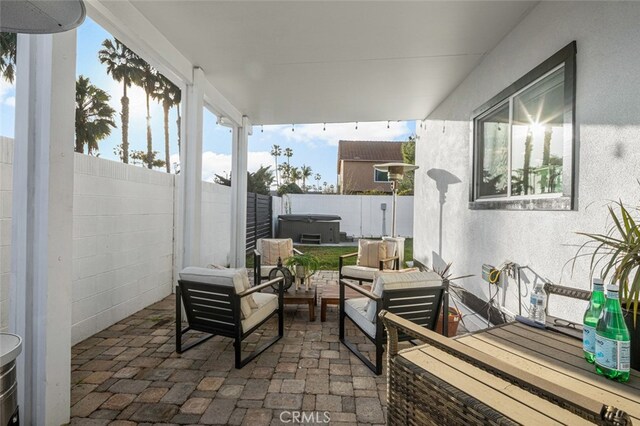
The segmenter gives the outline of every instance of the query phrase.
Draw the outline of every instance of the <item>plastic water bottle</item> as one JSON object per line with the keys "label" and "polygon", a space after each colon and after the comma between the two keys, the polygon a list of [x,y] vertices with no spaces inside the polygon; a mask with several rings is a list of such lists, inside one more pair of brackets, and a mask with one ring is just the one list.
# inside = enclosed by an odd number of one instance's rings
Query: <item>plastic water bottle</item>
{"label": "plastic water bottle", "polygon": [[541,324],[545,324],[546,319],[546,315],[545,311],[547,296],[542,283],[539,283],[535,285],[530,297],[530,306],[529,315],[530,319],[536,322]]}
{"label": "plastic water bottle", "polygon": [[595,362],[595,349],[596,327],[604,306],[605,300],[603,281],[599,278],[595,278],[593,281],[593,289],[591,299],[588,307],[584,314],[583,323],[583,351],[585,359],[592,364]]}
{"label": "plastic water bottle", "polygon": [[630,377],[630,334],[626,326],[621,309],[619,298],[619,291],[618,286],[610,285],[607,288],[606,300],[602,314],[597,324],[596,331],[595,356],[596,372],[608,378],[622,382],[628,381]]}

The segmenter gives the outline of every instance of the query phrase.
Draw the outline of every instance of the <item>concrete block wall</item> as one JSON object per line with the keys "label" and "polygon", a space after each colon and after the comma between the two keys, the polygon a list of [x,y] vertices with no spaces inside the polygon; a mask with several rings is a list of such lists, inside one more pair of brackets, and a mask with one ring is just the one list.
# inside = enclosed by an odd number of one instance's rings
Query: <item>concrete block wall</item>
{"label": "concrete block wall", "polygon": [[202,182],[202,212],[201,225],[202,229],[201,250],[201,265],[215,264],[225,266],[229,264],[230,243],[231,192],[231,187],[224,186],[209,182]]}
{"label": "concrete block wall", "polygon": [[0,331],[7,331],[8,327],[9,297],[10,268],[11,260],[10,252],[11,240],[12,195],[11,191],[12,187],[12,172],[13,146],[12,139],[0,137]]}
{"label": "concrete block wall", "polygon": [[173,266],[174,176],[159,172],[75,153],[74,219],[73,228],[74,249],[73,266],[72,344],[78,342],[143,308],[171,294]]}
{"label": "concrete block wall", "polygon": [[[378,237],[391,234],[392,218],[392,196],[347,195],[305,194],[288,194],[282,197],[282,203],[290,207],[291,214],[329,214],[341,216],[340,230],[348,235],[356,237]],[[399,196],[397,210],[397,235],[405,237],[413,237],[413,196]],[[382,211],[380,206],[386,202],[386,212]],[[385,223],[385,231],[383,234],[383,216]],[[287,210],[284,206],[281,210]],[[274,199],[274,210],[276,203]]]}

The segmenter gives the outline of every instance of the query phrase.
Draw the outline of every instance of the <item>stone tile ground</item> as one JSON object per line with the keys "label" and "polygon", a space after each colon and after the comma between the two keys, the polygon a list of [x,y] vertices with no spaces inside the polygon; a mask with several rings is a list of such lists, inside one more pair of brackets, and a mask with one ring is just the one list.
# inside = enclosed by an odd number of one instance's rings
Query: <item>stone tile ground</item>
{"label": "stone tile ground", "polygon": [[[71,425],[200,424],[263,425],[292,424],[289,412],[298,411],[317,414],[303,424],[321,424],[327,411],[332,424],[385,424],[386,375],[377,377],[339,342],[337,308],[329,307],[327,322],[309,322],[307,306],[286,306],[285,337],[241,370],[234,369],[232,339],[216,337],[180,355],[175,352],[174,295],[169,297],[127,318],[72,348]],[[250,351],[263,337],[274,336],[278,321],[274,318],[263,327],[260,335],[252,336],[244,349]],[[318,283],[320,298],[324,285],[336,285],[336,273],[321,272],[313,278]],[[374,347],[350,325],[348,332],[352,340],[360,343],[361,350],[373,351]]]}

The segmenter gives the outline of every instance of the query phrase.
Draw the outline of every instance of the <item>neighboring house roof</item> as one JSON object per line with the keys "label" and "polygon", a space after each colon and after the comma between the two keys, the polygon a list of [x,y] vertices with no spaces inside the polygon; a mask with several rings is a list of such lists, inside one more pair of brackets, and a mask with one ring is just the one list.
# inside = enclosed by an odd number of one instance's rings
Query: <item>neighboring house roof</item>
{"label": "neighboring house roof", "polygon": [[338,148],[338,173],[340,173],[340,168],[341,160],[349,161],[388,162],[402,162],[403,158],[401,149],[402,145],[402,141],[358,141],[340,140]]}

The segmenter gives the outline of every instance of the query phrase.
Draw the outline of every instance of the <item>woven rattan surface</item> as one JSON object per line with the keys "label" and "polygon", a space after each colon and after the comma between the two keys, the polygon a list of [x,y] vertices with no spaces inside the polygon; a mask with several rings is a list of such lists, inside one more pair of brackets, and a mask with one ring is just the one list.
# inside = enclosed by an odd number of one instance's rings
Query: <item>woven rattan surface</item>
{"label": "woven rattan surface", "polygon": [[[493,374],[432,345],[424,345],[402,351],[390,360],[388,418],[389,424],[571,424],[584,424],[588,417],[578,409],[572,412],[557,405],[552,395],[538,395],[524,383],[514,384],[513,380]],[[633,370],[630,382],[622,384],[608,380],[595,374],[592,365],[583,360],[580,341],[556,333],[530,328],[520,324],[510,324],[458,338],[457,342],[486,354],[562,387],[568,396],[573,392],[622,410],[630,415],[634,424],[640,424],[640,374]]]}

